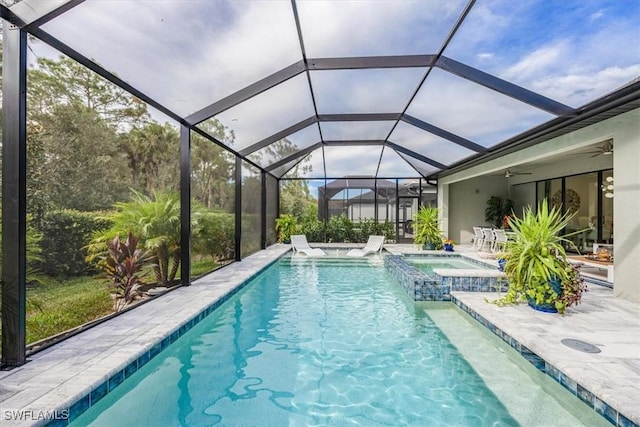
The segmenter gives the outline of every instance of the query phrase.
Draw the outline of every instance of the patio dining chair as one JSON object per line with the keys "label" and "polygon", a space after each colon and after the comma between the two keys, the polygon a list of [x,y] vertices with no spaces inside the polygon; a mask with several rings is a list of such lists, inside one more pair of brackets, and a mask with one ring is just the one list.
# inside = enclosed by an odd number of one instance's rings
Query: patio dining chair
{"label": "patio dining chair", "polygon": [[493,252],[499,252],[505,250],[508,239],[507,235],[503,229],[493,229],[494,237],[495,237],[494,248]]}
{"label": "patio dining chair", "polygon": [[472,249],[477,249],[479,250],[482,246],[484,242],[484,234],[481,227],[478,227],[474,226],[473,228],[474,232],[474,236],[473,240]]}
{"label": "patio dining chair", "polygon": [[481,229],[483,233],[483,241],[479,250],[481,251],[485,250],[485,246],[487,252],[494,252],[495,239],[496,241],[495,236],[492,228],[487,228],[483,227]]}

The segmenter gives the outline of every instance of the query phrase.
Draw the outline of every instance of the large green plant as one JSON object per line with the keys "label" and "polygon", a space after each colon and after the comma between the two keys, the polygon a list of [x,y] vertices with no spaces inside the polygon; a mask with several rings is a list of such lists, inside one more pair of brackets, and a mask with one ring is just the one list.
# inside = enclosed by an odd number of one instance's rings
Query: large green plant
{"label": "large green plant", "polygon": [[325,226],[324,222],[315,217],[309,217],[305,217],[302,223],[300,232],[306,236],[308,241],[315,242],[323,242],[325,239]]}
{"label": "large green plant", "polygon": [[[131,201],[114,204],[116,211],[108,217],[113,225],[111,229],[97,233],[91,243],[87,248],[89,253],[88,260],[91,261],[105,253],[107,242],[112,241],[115,236],[125,237],[131,231],[140,238],[140,244],[153,254],[155,262],[153,269],[157,282],[162,285],[170,285],[175,279],[180,264],[180,196],[176,193],[161,193],[152,198],[134,191]],[[198,230],[198,222],[201,216],[201,205],[192,200],[191,225],[193,230]]]}
{"label": "large green plant", "polygon": [[282,214],[277,218],[275,220],[275,229],[277,234],[277,238],[278,242],[285,242],[290,240],[290,235],[296,234],[297,226],[297,220],[294,216],[287,214]]}
{"label": "large green plant", "polygon": [[327,241],[332,242],[353,242],[357,240],[353,229],[354,225],[352,221],[345,215],[339,215],[337,216],[332,216],[327,223]]}
{"label": "large green plant", "polygon": [[93,235],[97,232],[108,230],[112,224],[105,216],[105,212],[84,212],[66,209],[47,212],[44,216],[41,227],[42,235],[42,240],[40,245],[42,249],[42,260],[39,264],[39,270],[51,276],[80,276],[96,273],[93,265],[87,263],[82,249],[91,242]]}
{"label": "large green plant", "polygon": [[102,257],[100,264],[109,280],[109,286],[114,290],[115,296],[114,307],[115,311],[119,311],[132,302],[139,293],[139,288],[144,285],[143,279],[146,274],[143,270],[144,265],[150,261],[147,252],[138,248],[138,239],[130,232],[125,240],[121,241],[118,235],[111,241],[107,243],[108,252],[106,256]]}
{"label": "large green plant", "polygon": [[192,230],[192,248],[197,255],[207,255],[217,262],[223,262],[233,259],[235,251],[235,217],[232,213],[208,211],[205,210],[201,216],[199,221],[197,230]]}
{"label": "large green plant", "polygon": [[[509,218],[510,227],[515,234],[514,239],[509,241],[502,256],[507,260],[504,269],[509,281],[509,289],[504,297],[496,301],[500,305],[512,303],[526,299],[532,300],[537,304],[551,304],[562,314],[568,306],[578,302],[585,288],[583,280],[579,276],[578,271],[568,262],[563,243],[573,244],[560,234],[574,215],[570,213],[562,214],[558,208],[554,207],[549,208],[546,200],[543,200],[534,214],[530,206],[524,210],[522,218]],[[554,282],[560,285],[554,287]]]}
{"label": "large green plant", "polygon": [[414,232],[414,242],[418,245],[432,245],[437,249],[442,248],[442,241],[441,232],[438,225],[438,209],[435,207],[430,207],[422,206],[414,216],[413,228]]}
{"label": "large green plant", "polygon": [[512,214],[514,204],[512,200],[508,199],[503,200],[500,196],[491,196],[487,201],[487,206],[485,209],[485,222],[492,224],[495,228],[499,228],[503,226],[503,219],[507,216]]}

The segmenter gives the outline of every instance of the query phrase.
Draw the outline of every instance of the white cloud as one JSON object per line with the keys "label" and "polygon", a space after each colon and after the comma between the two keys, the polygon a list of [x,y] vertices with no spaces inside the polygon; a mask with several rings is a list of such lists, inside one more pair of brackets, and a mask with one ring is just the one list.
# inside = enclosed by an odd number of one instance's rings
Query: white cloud
{"label": "white cloud", "polygon": [[551,115],[521,102],[440,70],[434,70],[431,74],[408,110],[409,114],[434,125],[484,146],[492,146],[516,134],[552,118]]}
{"label": "white cloud", "polygon": [[235,148],[239,150],[259,141],[314,115],[308,83],[305,74],[295,77],[220,114],[216,117],[220,122],[234,131],[236,138]]}
{"label": "white cloud", "polygon": [[409,0],[399,1],[359,1],[342,0],[338,1],[301,1],[297,2],[307,52],[310,57],[357,56],[422,53],[436,53],[466,2],[462,0],[438,1]]}
{"label": "white cloud", "polygon": [[601,9],[596,12],[592,13],[589,18],[590,21],[594,21],[599,19],[603,17],[605,14],[605,13],[604,9]]}
{"label": "white cloud", "polygon": [[505,70],[503,77],[511,81],[525,81],[545,71],[550,68],[555,68],[564,56],[568,54],[567,43],[563,41],[554,45],[544,46],[532,52]]}
{"label": "white cloud", "polygon": [[324,151],[326,160],[327,176],[334,177],[341,177],[346,175],[355,176],[371,176],[375,175],[377,167],[382,151],[382,146],[325,146]]}
{"label": "white cloud", "polygon": [[484,52],[476,55],[478,59],[482,60],[486,60],[491,59],[494,57],[494,53],[488,52]]}
{"label": "white cloud", "polygon": [[82,53],[106,67],[179,114],[189,114],[262,78],[301,59],[301,53],[289,2],[180,2],[178,6],[170,2],[97,2],[83,3],[46,25],[45,29]]}
{"label": "white cloud", "polygon": [[376,121],[372,122],[366,121],[361,121],[355,122],[352,121],[348,122],[323,122],[320,124],[323,136],[325,140],[342,140],[359,139],[382,140],[386,138],[395,123],[394,121]]}
{"label": "white cloud", "polygon": [[594,72],[576,73],[561,75],[550,75],[535,79],[531,83],[532,89],[538,92],[546,94],[552,98],[573,106],[580,106],[586,104],[592,100],[605,95],[640,76],[640,64],[636,64],[628,67],[611,67],[600,70]]}
{"label": "white cloud", "polygon": [[383,153],[378,172],[378,176],[383,177],[405,176],[404,177],[416,176],[417,172],[391,148],[386,147],[383,152]]}
{"label": "white cloud", "polygon": [[311,71],[311,79],[313,83],[319,114],[336,113],[364,113],[387,112],[396,113],[402,110],[427,69],[420,68],[403,69],[344,70],[326,71]]}
{"label": "white cloud", "polygon": [[413,126],[404,122],[400,122],[390,137],[390,141],[424,156],[430,159],[446,165],[450,164],[476,153],[472,151]]}

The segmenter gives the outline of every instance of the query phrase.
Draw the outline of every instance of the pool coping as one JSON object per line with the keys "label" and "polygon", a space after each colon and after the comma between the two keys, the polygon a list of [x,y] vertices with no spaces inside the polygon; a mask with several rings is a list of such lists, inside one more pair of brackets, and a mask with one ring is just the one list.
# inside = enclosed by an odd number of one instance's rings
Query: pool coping
{"label": "pool coping", "polygon": [[[554,380],[613,425],[628,427],[637,427],[640,419],[640,413],[632,398],[625,403],[621,397],[627,397],[625,392],[631,391],[632,387],[626,386],[617,387],[614,383],[618,378],[593,374],[594,368],[613,362],[608,354],[603,361],[592,360],[599,356],[580,353],[547,340],[538,343],[538,333],[526,335],[519,330],[514,330],[513,319],[505,317],[494,317],[493,312],[497,309],[510,311],[509,315],[526,316],[542,330],[546,325],[561,322],[563,318],[559,315],[537,312],[523,304],[510,307],[498,307],[487,302],[496,295],[483,293],[472,296],[470,292],[452,292],[451,301],[458,308],[505,342],[536,368]],[[634,379],[629,379],[630,384],[635,383],[636,397],[640,391],[638,384],[640,373],[636,370]],[[581,338],[579,329],[575,331],[565,331],[567,336]],[[582,310],[575,308],[569,310],[583,311],[586,315],[591,309]],[[588,358],[593,359],[583,366],[579,366],[579,362],[586,362]],[[606,345],[597,343],[598,348]],[[527,328],[521,325],[521,329]]]}

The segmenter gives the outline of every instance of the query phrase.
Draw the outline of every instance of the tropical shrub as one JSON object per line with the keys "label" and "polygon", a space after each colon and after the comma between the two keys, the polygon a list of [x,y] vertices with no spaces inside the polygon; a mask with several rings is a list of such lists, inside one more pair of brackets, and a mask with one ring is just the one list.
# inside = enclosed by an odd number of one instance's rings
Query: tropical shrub
{"label": "tropical shrub", "polygon": [[296,234],[297,228],[297,220],[294,216],[287,214],[282,214],[277,218],[275,220],[275,229],[277,234],[277,238],[280,243],[290,240],[290,236]]}
{"label": "tropical shrub", "polygon": [[386,239],[387,240],[395,240],[395,223],[389,222],[386,218],[383,223],[378,223],[377,228],[378,226],[378,232],[375,234],[384,235]]}
{"label": "tropical shrub", "polygon": [[[180,263],[180,198],[178,194],[173,192],[155,194],[153,198],[134,191],[131,201],[114,204],[115,211],[106,217],[112,222],[112,227],[108,230],[96,233],[91,243],[87,247],[88,255],[86,260],[93,262],[107,251],[107,242],[112,241],[115,236],[125,237],[129,232],[133,232],[139,237],[141,245],[151,253],[155,261],[153,270],[157,283],[166,286],[174,282]],[[193,229],[198,230],[197,224],[202,215],[202,208],[197,202],[192,201],[191,224]]]}
{"label": "tropical shrub", "polygon": [[42,239],[40,243],[41,253],[41,261],[37,263],[38,270],[51,276],[80,276],[95,273],[94,266],[86,262],[83,250],[91,241],[94,234],[109,229],[112,222],[105,216],[105,212],[84,212],[68,209],[47,212],[44,216],[41,227]]}
{"label": "tropical shrub", "polygon": [[[42,253],[41,246],[42,235],[34,226],[31,215],[27,215],[26,243],[27,263],[27,277],[28,285],[38,281],[33,278],[39,271],[39,267],[42,261]],[[0,278],[2,274],[2,254],[0,250]],[[0,244],[2,241],[2,227],[0,227]],[[0,210],[0,224],[2,221],[2,215]]]}
{"label": "tropical shrub", "polygon": [[325,226],[324,222],[314,217],[308,217],[303,220],[300,229],[302,234],[306,235],[308,241],[313,242],[324,242],[325,238]]}
{"label": "tropical shrub", "polygon": [[442,239],[441,232],[438,225],[438,209],[435,207],[422,206],[414,216],[413,220],[414,238],[414,243],[421,246],[424,245],[433,245],[437,249],[442,248]]}
{"label": "tropical shrub", "polygon": [[209,256],[215,261],[225,261],[233,258],[235,251],[235,216],[229,213],[209,211],[204,211],[200,217],[198,224],[198,231],[194,230],[193,237],[193,249],[195,253]]}
{"label": "tropical shrub", "polygon": [[504,226],[503,222],[506,216],[510,216],[513,212],[514,202],[509,199],[503,199],[498,196],[491,196],[487,201],[487,206],[485,210],[485,221],[496,228],[499,228]]}
{"label": "tropical shrub", "polygon": [[332,216],[327,223],[327,242],[354,242],[356,237],[353,228],[353,223],[349,218],[343,215]]}
{"label": "tropical shrub", "polygon": [[121,241],[119,236],[115,236],[113,240],[107,243],[108,250],[107,255],[101,258],[99,264],[103,269],[109,279],[109,286],[113,289],[115,294],[114,307],[115,311],[120,311],[128,304],[130,304],[139,293],[139,288],[145,284],[142,280],[147,273],[142,274],[142,269],[151,259],[146,251],[143,251],[137,247],[139,240],[130,232],[125,240]]}
{"label": "tropical shrub", "polygon": [[561,236],[560,232],[565,228],[574,215],[573,213],[562,214],[559,208],[552,205],[550,210],[545,198],[535,214],[530,206],[524,210],[522,218],[514,217],[508,221],[516,237],[507,243],[505,251],[500,256],[507,260],[504,269],[509,281],[509,288],[505,296],[495,301],[500,305],[515,303],[521,300],[530,300],[537,305],[550,304],[560,313],[564,313],[566,308],[579,302],[582,294],[587,289],[577,269],[568,262],[563,244],[574,244],[566,238],[572,234]]}
{"label": "tropical shrub", "polygon": [[367,219],[362,219],[356,224],[354,224],[354,240],[357,242],[367,242],[369,235],[378,235],[379,227],[375,220],[371,218],[365,218]]}

